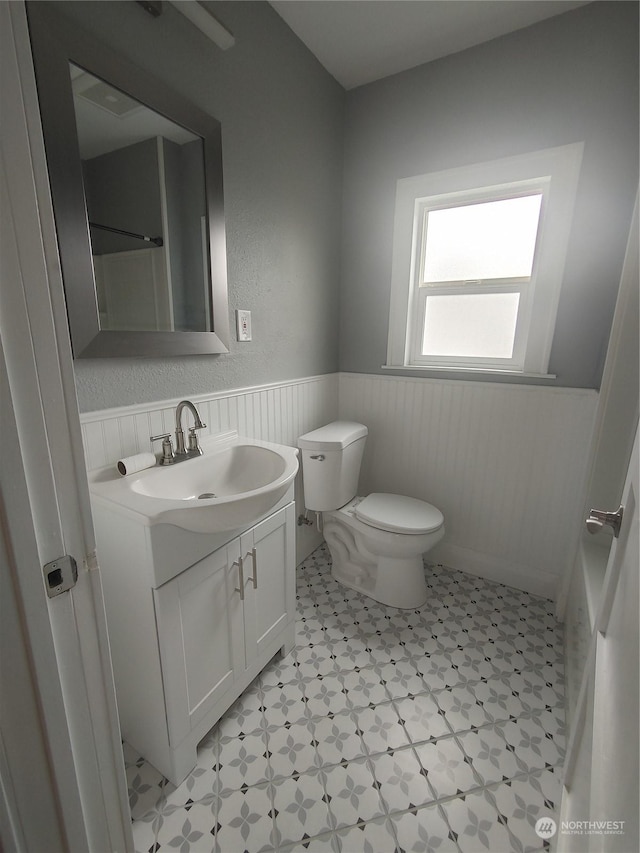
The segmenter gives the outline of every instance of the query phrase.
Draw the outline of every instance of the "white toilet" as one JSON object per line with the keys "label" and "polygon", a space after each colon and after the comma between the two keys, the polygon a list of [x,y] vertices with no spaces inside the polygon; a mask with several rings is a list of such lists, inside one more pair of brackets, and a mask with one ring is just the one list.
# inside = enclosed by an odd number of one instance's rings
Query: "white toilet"
{"label": "white toilet", "polygon": [[437,508],[423,501],[394,494],[374,493],[365,498],[356,496],[361,463],[368,430],[366,426],[355,422],[336,421],[299,437],[298,445],[302,452],[305,503],[306,509],[323,513],[323,532],[332,557],[332,574],[340,583],[362,592],[381,603],[400,608],[418,608],[428,599],[422,557],[444,536],[444,517]]}

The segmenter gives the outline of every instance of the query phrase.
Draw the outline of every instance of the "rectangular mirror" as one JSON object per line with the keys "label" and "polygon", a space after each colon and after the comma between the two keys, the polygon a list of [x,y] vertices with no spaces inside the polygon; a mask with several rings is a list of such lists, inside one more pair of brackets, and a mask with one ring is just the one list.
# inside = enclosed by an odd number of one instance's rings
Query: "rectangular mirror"
{"label": "rectangular mirror", "polygon": [[228,352],[229,341],[220,123],[67,21],[62,22],[44,3],[33,2],[27,9],[74,358],[154,356]]}

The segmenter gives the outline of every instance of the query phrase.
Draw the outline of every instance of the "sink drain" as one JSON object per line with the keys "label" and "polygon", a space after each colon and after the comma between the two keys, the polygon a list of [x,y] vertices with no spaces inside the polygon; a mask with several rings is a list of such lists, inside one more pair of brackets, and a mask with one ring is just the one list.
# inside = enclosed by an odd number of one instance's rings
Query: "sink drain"
{"label": "sink drain", "polygon": [[198,496],[198,499],[204,499],[217,498],[216,494],[210,492],[206,492],[201,494]]}

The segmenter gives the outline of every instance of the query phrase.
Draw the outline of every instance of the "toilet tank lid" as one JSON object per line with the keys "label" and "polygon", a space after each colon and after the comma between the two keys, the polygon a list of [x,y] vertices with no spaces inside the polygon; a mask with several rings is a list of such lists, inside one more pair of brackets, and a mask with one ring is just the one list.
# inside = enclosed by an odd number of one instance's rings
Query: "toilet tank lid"
{"label": "toilet tank lid", "polygon": [[355,511],[356,517],[366,523],[383,530],[394,532],[412,534],[421,534],[431,532],[440,528],[444,522],[444,517],[440,510],[428,503],[411,497],[382,493],[372,493],[356,506]]}
{"label": "toilet tank lid", "polygon": [[335,421],[298,437],[298,447],[302,449],[314,449],[323,450],[342,449],[359,439],[367,436],[368,430],[366,426],[358,423],[346,421]]}

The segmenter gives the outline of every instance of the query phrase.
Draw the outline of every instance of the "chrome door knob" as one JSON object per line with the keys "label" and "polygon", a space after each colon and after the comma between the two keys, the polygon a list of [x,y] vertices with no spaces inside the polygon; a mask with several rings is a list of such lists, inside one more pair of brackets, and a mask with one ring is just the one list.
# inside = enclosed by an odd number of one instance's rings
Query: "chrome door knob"
{"label": "chrome door knob", "polygon": [[619,536],[623,515],[623,508],[621,505],[616,512],[608,512],[595,509],[591,509],[585,523],[589,533],[596,534],[606,526],[611,527],[615,538]]}

